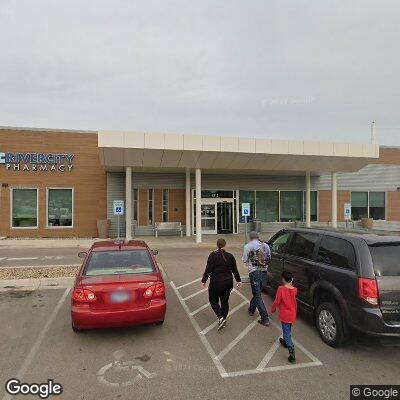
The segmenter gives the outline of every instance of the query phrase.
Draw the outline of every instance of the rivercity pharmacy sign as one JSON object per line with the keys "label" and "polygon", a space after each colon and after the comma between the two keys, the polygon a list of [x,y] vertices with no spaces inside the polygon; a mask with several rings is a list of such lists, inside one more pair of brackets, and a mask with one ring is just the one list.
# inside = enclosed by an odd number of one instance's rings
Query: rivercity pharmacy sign
{"label": "rivercity pharmacy sign", "polygon": [[0,152],[0,165],[4,165],[6,170],[15,171],[27,171],[38,172],[57,171],[64,172],[66,171],[71,172],[73,168],[74,154],[48,153],[22,153]]}

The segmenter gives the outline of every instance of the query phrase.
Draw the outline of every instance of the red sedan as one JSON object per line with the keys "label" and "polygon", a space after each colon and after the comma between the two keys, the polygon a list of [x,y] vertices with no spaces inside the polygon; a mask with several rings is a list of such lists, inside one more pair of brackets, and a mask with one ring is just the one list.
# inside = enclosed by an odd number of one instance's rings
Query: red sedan
{"label": "red sedan", "polygon": [[131,240],[133,241],[103,241],[94,243],[88,253],[80,253],[85,259],[75,281],[71,301],[71,311],[72,327],[74,331],[88,329],[152,323],[163,324],[166,310],[166,302],[164,282],[153,253],[143,241]]}

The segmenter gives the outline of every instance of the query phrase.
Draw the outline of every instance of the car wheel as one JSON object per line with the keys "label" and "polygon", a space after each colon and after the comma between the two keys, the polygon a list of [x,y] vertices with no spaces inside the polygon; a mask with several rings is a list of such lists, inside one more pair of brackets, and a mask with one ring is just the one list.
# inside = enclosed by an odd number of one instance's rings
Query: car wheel
{"label": "car wheel", "polygon": [[155,325],[160,326],[158,325],[163,325],[164,324],[164,320],[163,320],[156,322]]}
{"label": "car wheel", "polygon": [[316,325],[320,335],[323,341],[327,344],[332,347],[337,347],[341,345],[344,341],[345,337],[344,332],[343,321],[341,313],[337,305],[333,303],[329,303],[325,302],[327,303],[322,303],[318,306],[316,314]]}

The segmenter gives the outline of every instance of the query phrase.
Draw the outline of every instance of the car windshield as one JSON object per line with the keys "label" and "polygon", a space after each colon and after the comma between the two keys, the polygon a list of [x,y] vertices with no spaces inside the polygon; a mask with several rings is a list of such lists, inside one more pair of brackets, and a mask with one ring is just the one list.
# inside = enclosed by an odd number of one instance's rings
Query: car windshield
{"label": "car windshield", "polygon": [[400,276],[400,243],[395,243],[397,244],[389,245],[388,244],[382,245],[370,246],[370,250],[373,260],[375,274],[378,276]]}
{"label": "car windshield", "polygon": [[115,251],[96,251],[92,252],[84,273],[87,276],[111,275],[116,274],[133,274],[150,273],[154,271],[154,267],[150,257],[146,250],[117,250]]}

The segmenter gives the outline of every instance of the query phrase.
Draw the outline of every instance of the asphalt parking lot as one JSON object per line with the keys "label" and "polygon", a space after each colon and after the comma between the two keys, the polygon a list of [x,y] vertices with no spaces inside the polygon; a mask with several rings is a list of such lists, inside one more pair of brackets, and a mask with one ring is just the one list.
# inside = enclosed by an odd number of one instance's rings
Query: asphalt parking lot
{"label": "asphalt parking lot", "polygon": [[[232,294],[230,315],[227,327],[219,334],[214,327],[215,318],[207,302],[207,291],[202,291],[199,280],[209,250],[199,248],[181,249],[166,248],[160,250],[158,258],[166,274],[168,305],[166,320],[164,326],[144,326],[83,332],[76,334],[71,330],[69,312],[69,289],[56,289],[33,291],[6,291],[0,293],[0,348],[1,352],[0,365],[0,400],[11,398],[4,392],[4,384],[10,377],[19,377],[24,382],[44,382],[51,377],[63,386],[63,394],[58,398],[73,399],[130,399],[134,398],[189,399],[217,398],[224,399],[260,398],[285,399],[313,398],[318,399],[349,399],[349,384],[400,384],[400,340],[382,340],[355,334],[347,347],[332,349],[321,341],[311,322],[301,316],[294,328],[298,362],[294,366],[287,363],[287,352],[277,345],[279,326],[261,327],[256,322],[257,317],[249,317],[246,311],[250,293],[249,284]],[[241,254],[238,246],[232,249],[237,257]],[[272,298],[265,296],[269,306]]]}

